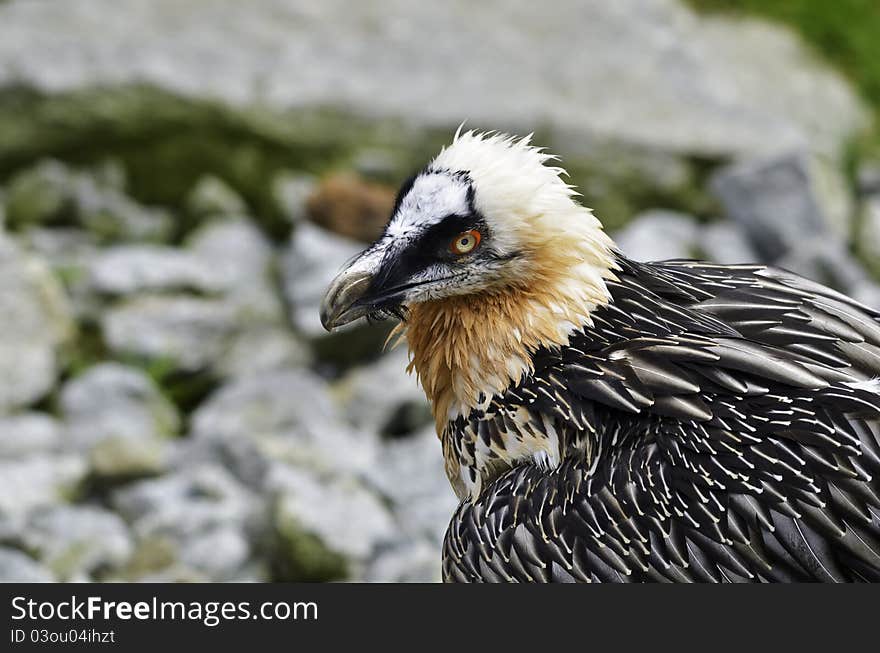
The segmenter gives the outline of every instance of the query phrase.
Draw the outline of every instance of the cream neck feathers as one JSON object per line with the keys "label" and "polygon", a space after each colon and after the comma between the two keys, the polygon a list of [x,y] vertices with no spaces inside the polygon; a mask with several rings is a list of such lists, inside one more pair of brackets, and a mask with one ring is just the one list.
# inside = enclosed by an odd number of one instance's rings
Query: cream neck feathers
{"label": "cream neck feathers", "polygon": [[563,169],[546,165],[552,157],[529,145],[529,138],[518,140],[502,135],[482,135],[469,132],[458,135],[428,168],[467,172],[474,184],[476,205],[491,227],[493,238],[506,239],[506,245],[521,253],[515,275],[505,284],[474,294],[424,302],[410,306],[408,319],[395,331],[408,339],[411,359],[409,370],[415,370],[431,404],[439,432],[451,420],[467,413],[533,371],[532,355],[539,347],[566,346],[573,331],[591,323],[590,313],[610,300],[606,280],[615,279],[615,246],[591,211],[577,203],[574,190],[562,180]]}

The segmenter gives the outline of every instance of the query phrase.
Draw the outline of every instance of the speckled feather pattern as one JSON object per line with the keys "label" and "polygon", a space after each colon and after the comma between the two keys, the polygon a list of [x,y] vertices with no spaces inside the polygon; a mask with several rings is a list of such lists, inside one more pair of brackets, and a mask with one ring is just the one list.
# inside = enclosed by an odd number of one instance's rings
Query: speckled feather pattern
{"label": "speckled feather pattern", "polygon": [[611,301],[592,310],[589,323],[573,331],[567,342],[532,349],[527,374],[505,389],[480,398],[480,406],[449,421],[441,431],[448,467],[464,475],[461,487],[470,489],[451,522],[444,544],[443,573],[447,581],[880,581],[880,394],[875,380],[880,374],[880,314],[822,286],[787,273],[758,266],[723,266],[690,262],[635,263],[620,256],[615,278],[607,282]]}

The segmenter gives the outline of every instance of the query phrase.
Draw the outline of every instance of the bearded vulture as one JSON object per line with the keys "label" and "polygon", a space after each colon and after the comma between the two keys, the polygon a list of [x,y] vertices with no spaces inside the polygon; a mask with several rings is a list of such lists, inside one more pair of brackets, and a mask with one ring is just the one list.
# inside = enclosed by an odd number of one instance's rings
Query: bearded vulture
{"label": "bearded vulture", "polygon": [[411,363],[432,407],[449,480],[460,501],[444,539],[442,568],[445,581],[723,582],[880,581],[880,312],[831,289],[780,269],[757,264],[723,265],[686,260],[638,262],[625,257],[577,195],[552,157],[525,139],[459,130],[453,142],[402,187],[383,235],[341,271],[329,287],[320,310],[327,330],[361,318],[400,317],[395,333],[408,343]]}

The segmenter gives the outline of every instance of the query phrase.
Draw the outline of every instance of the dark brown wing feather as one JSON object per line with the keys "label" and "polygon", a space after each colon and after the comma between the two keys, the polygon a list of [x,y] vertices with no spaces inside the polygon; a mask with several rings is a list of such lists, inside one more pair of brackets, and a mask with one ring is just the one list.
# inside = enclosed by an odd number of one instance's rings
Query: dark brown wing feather
{"label": "dark brown wing feather", "polygon": [[719,266],[685,261],[641,264],[622,259],[620,281],[611,285],[613,304],[596,312],[593,326],[573,339],[570,347],[535,353],[536,374],[492,401],[488,409],[456,424],[462,430],[490,422],[495,433],[515,428],[504,416],[516,405],[550,416],[566,460],[554,471],[526,463],[503,474],[486,488],[477,501],[464,503],[453,517],[444,546],[444,577],[456,581],[880,581],[880,391],[871,381],[880,375],[880,314],[836,292],[783,271],[756,266]]}

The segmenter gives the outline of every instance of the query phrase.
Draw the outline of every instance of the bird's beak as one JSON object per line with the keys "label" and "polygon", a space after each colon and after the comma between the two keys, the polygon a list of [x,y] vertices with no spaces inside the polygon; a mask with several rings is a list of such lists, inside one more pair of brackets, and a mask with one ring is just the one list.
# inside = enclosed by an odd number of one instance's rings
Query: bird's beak
{"label": "bird's beak", "polygon": [[358,300],[364,297],[370,287],[374,274],[368,270],[354,269],[350,266],[338,274],[330,285],[323,298],[320,309],[320,316],[322,324],[328,332],[335,328],[349,323],[369,313],[369,307],[365,304],[358,304]]}
{"label": "bird's beak", "polygon": [[374,287],[374,282],[387,252],[387,245],[380,242],[368,248],[343,268],[332,281],[325,294],[320,307],[320,318],[325,330],[330,331],[376,311],[383,298],[381,288]]}

